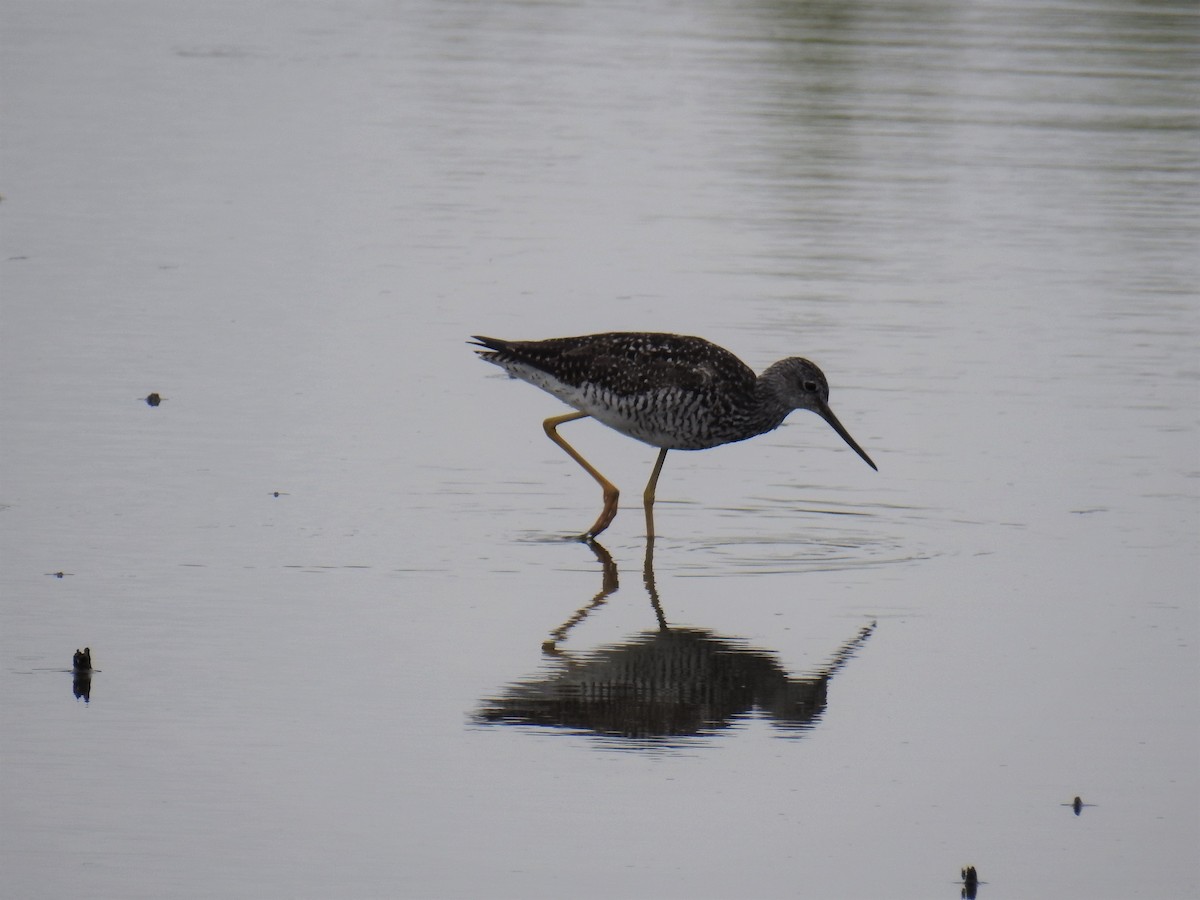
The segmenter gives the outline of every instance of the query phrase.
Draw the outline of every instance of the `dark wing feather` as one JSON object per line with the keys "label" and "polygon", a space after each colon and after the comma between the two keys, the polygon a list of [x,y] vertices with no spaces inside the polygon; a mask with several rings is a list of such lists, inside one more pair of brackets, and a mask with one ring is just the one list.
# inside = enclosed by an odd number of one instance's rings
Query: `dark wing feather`
{"label": "dark wing feather", "polygon": [[478,336],[475,341],[492,352],[480,352],[492,361],[514,360],[542,370],[567,383],[578,386],[585,382],[595,383],[620,394],[636,394],[671,388],[700,392],[717,383],[731,391],[752,389],[756,379],[755,373],[730,352],[701,338],[662,333],[614,332],[610,333],[535,341],[508,341]]}

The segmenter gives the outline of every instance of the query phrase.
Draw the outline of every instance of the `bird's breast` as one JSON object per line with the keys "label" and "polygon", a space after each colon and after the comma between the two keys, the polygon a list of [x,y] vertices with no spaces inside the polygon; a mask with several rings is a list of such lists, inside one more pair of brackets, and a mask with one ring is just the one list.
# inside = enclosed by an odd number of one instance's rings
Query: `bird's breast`
{"label": "bird's breast", "polygon": [[617,394],[585,387],[579,391],[578,401],[571,404],[614,430],[655,447],[679,450],[699,450],[717,446],[731,440],[721,431],[719,417],[714,416],[714,408],[694,392],[678,388],[663,388],[636,394]]}
{"label": "bird's breast", "polygon": [[576,384],[523,362],[505,360],[501,364],[512,376],[528,382],[552,394],[563,402],[623,434],[658,448],[681,450],[701,450],[744,439],[761,430],[746,431],[739,398],[714,392],[676,386],[654,388],[638,392],[624,392],[591,382]]}

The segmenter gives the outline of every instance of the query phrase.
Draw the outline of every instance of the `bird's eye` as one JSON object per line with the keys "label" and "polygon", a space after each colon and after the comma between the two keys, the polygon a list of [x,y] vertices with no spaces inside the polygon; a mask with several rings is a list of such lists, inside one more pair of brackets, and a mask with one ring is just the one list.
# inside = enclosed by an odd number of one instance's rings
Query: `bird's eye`
{"label": "bird's eye", "polygon": [[817,385],[815,381],[809,380],[805,380],[802,384],[805,391],[816,393],[817,391]]}

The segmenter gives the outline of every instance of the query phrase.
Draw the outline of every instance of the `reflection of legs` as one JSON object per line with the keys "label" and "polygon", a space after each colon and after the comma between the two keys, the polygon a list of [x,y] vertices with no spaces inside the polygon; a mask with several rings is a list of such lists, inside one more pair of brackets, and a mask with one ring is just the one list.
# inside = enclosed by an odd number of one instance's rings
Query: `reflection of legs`
{"label": "reflection of legs", "polygon": [[554,656],[562,653],[557,647],[557,643],[566,639],[570,630],[584,620],[592,611],[605,603],[610,596],[618,590],[619,586],[617,565],[607,550],[595,540],[588,540],[587,544],[602,566],[602,588],[589,603],[575,612],[566,622],[550,633],[550,638],[542,644],[543,653]]}
{"label": "reflection of legs", "polygon": [[616,515],[619,492],[617,487],[610,482],[589,463],[557,433],[557,427],[563,423],[586,417],[585,412],[575,412],[546,419],[543,424],[547,436],[559,446],[600,484],[603,490],[604,506],[600,515],[588,531],[584,533],[584,537],[594,537],[606,529]]}
{"label": "reflection of legs", "polygon": [[644,502],[646,518],[648,539],[654,539],[654,529],[652,509],[655,498],[656,486],[667,452],[667,448],[661,448],[649,481],[644,492]]}

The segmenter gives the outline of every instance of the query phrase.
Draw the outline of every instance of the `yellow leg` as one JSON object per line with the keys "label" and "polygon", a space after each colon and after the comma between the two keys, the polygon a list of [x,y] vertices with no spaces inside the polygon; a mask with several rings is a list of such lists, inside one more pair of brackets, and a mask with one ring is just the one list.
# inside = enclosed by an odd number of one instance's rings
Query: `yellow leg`
{"label": "yellow leg", "polygon": [[667,448],[661,448],[650,478],[643,495],[647,526],[647,539],[653,539],[655,535],[652,509],[655,499],[656,486],[667,452]]}
{"label": "yellow leg", "polygon": [[587,417],[585,412],[574,412],[549,418],[544,421],[543,426],[548,437],[560,447],[600,484],[603,490],[604,506],[597,520],[584,534],[583,538],[593,538],[605,530],[616,516],[619,490],[588,462],[556,432],[557,427],[564,423]]}

